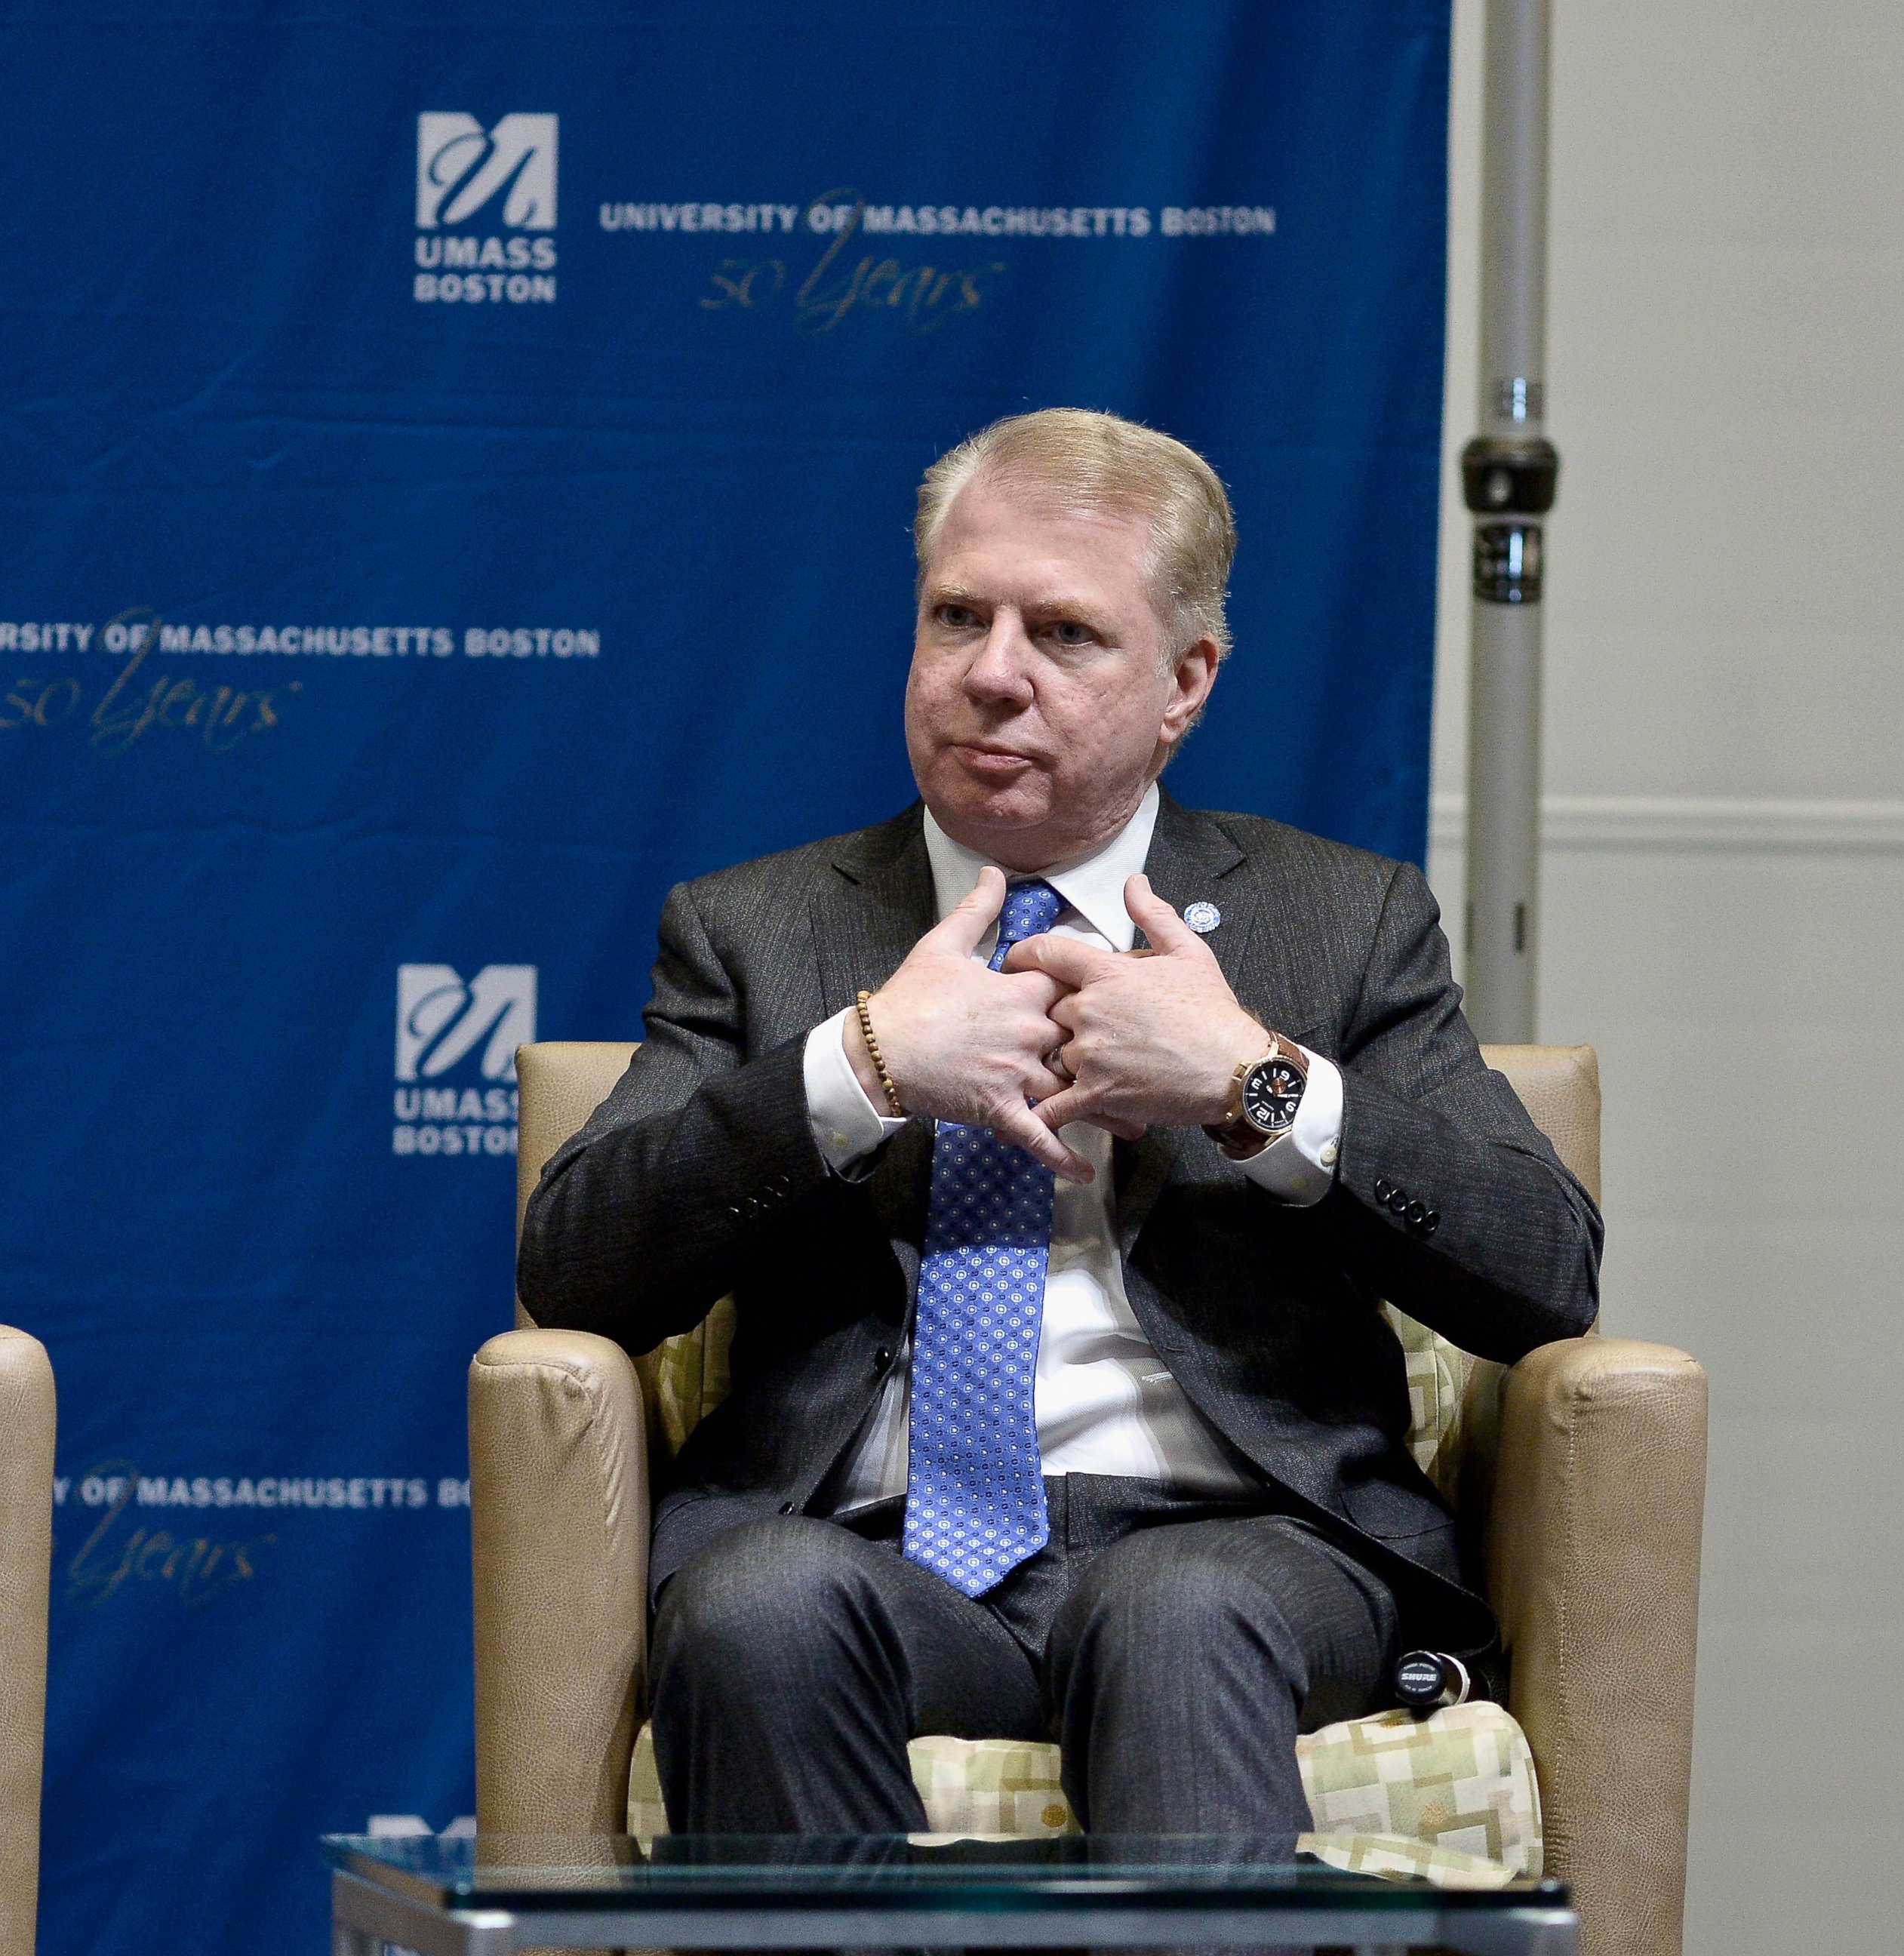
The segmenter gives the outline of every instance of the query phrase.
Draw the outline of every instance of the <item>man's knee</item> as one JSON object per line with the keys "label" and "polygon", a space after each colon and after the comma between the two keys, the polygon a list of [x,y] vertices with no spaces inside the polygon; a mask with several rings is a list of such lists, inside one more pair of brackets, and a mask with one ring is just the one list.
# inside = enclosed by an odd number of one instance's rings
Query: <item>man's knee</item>
{"label": "man's knee", "polygon": [[864,1609],[867,1579],[864,1563],[868,1545],[832,1523],[804,1516],[747,1523],[723,1534],[668,1580],[659,1600],[655,1627],[654,1663],[657,1680],[684,1663],[700,1677],[736,1683],[755,1677],[802,1674],[819,1649],[838,1642],[844,1625]]}
{"label": "man's knee", "polygon": [[1265,1593],[1258,1576],[1213,1542],[1186,1541],[1185,1531],[1157,1528],[1133,1535],[1094,1560],[1083,1576],[1063,1611],[1069,1630],[1098,1645],[1100,1655],[1119,1648],[1143,1661],[1162,1651],[1207,1652],[1236,1630],[1280,1627],[1274,1595]]}
{"label": "man's knee", "polygon": [[1385,1628],[1375,1621],[1366,1597],[1320,1544],[1301,1531],[1247,1523],[1210,1522],[1180,1528],[1159,1527],[1130,1536],[1093,1562],[1061,1615],[1053,1650],[1084,1655],[1098,1675],[1134,1665],[1182,1679],[1279,1676],[1300,1702],[1316,1680],[1344,1667],[1355,1675],[1380,1662]]}

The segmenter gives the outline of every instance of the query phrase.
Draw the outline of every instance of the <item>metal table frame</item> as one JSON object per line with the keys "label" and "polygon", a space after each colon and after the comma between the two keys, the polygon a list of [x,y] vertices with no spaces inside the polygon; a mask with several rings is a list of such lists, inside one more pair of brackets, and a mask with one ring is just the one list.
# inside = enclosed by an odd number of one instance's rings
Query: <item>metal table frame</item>
{"label": "metal table frame", "polygon": [[1572,1908],[1541,1903],[1489,1907],[1451,1902],[1447,1891],[1424,1891],[1417,1906],[1362,1910],[1294,1905],[1152,1908],[1063,1907],[1013,1910],[936,1907],[905,1910],[882,1904],[775,1907],[770,1901],[740,1904],[711,1894],[706,1904],[630,1907],[605,1897],[601,1905],[558,1909],[444,1908],[339,1870],[333,1875],[333,1956],[383,1956],[386,1942],[428,1956],[512,1956],[521,1948],[756,1948],[871,1946],[1028,1948],[1202,1945],[1299,1948],[1351,1945],[1362,1956],[1429,1945],[1473,1956],[1580,1956],[1579,1917]]}

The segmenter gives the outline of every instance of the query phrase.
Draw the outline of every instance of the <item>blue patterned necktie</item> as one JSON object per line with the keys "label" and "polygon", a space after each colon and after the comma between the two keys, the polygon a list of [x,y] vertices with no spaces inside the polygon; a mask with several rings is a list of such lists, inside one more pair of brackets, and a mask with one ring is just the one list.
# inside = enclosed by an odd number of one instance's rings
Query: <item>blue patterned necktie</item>
{"label": "blue patterned necktie", "polygon": [[[902,1553],[972,1598],[988,1591],[1044,1544],[1050,1534],[1034,1417],[1034,1390],[1054,1193],[1052,1171],[983,1128],[940,1122],[936,1129],[927,1226],[920,1273],[911,1377],[908,1486]],[[1034,880],[1012,888],[1005,900],[991,970],[999,970],[1012,944],[1050,929],[1064,904],[1050,885]]]}

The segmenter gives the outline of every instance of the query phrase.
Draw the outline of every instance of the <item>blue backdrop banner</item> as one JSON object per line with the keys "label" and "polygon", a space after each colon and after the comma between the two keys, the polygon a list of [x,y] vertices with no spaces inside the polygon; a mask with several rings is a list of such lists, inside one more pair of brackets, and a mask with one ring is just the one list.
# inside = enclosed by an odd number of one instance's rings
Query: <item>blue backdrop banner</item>
{"label": "blue backdrop banner", "polygon": [[1171,784],[1190,803],[1261,811],[1417,860],[1424,844],[1442,357],[1448,0],[709,0],[627,4],[0,3],[0,85],[8,123],[0,418],[0,1006],[9,1085],[0,1313],[47,1339],[61,1388],[41,1948],[55,1956],[320,1949],[324,1891],[314,1837],[394,1814],[444,1828],[472,1807],[465,1364],[510,1317],[516,1042],[636,1034],[663,892],[683,875],[891,814],[911,797],[898,721],[911,635],[912,491],[933,456],[999,413],[1058,402],[1116,409],[1177,433],[1211,458],[1239,511],[1234,658]]}

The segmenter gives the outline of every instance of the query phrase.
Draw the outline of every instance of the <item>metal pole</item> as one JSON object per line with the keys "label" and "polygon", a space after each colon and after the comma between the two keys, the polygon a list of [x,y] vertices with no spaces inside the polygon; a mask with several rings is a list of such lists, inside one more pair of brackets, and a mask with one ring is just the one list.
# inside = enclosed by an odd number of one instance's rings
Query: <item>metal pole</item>
{"label": "metal pole", "polygon": [[1482,1040],[1521,1043],[1534,1036],[1539,826],[1542,527],[1539,519],[1553,503],[1559,460],[1541,431],[1544,415],[1549,0],[1486,0],[1481,235],[1479,432],[1462,455],[1465,501],[1474,514],[1470,740],[1466,847],[1467,1014]]}

